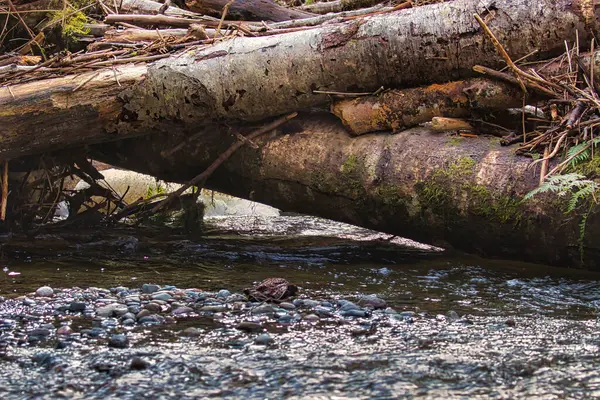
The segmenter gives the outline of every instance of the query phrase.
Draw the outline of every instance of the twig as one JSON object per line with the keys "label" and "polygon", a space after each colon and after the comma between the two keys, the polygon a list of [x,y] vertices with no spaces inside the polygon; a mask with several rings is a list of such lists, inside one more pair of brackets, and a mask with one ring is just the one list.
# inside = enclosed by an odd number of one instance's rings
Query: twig
{"label": "twig", "polygon": [[6,218],[7,201],[8,195],[8,172],[9,164],[6,160],[3,167],[2,184],[2,197],[0,207],[0,220],[4,221]]}
{"label": "twig", "polygon": [[221,28],[226,17],[229,9],[233,4],[236,0],[230,0],[224,7],[222,13],[221,18],[215,32],[214,39],[217,39],[220,33]]}

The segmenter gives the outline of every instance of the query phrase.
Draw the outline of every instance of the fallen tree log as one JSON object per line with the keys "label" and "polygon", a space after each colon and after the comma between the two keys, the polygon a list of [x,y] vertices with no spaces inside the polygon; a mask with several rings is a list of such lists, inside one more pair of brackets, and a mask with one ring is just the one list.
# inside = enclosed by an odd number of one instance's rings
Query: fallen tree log
{"label": "fallen tree log", "polygon": [[[206,182],[209,188],[274,206],[284,210],[320,216],[354,224],[428,243],[488,256],[510,258],[563,266],[600,268],[600,214],[589,216],[583,243],[584,255],[580,258],[579,247],[581,214],[567,214],[563,212],[566,200],[558,197],[521,202],[522,197],[539,184],[539,172],[527,168],[531,159],[514,155],[514,149],[500,146],[496,138],[459,138],[418,128],[393,135],[387,134],[367,135],[354,138],[348,136],[341,124],[330,114],[304,114],[289,122],[268,138],[256,139],[259,149],[244,146]],[[100,145],[93,148],[93,155],[102,161],[155,176],[168,181],[185,182],[201,172],[235,140],[235,135],[222,135],[226,127],[208,127],[166,158],[160,152],[179,145],[182,136],[165,134]],[[243,132],[253,127],[236,126],[232,130]]]}
{"label": "fallen tree log", "polygon": [[[83,143],[91,126],[93,140],[111,140],[117,135],[134,135],[157,131],[157,125],[182,124],[193,125],[221,119],[257,120],[327,103],[330,97],[313,91],[373,91],[381,87],[404,87],[474,76],[473,65],[502,66],[503,62],[472,16],[480,12],[515,59],[537,50],[536,57],[546,57],[563,51],[563,40],[574,41],[577,37],[583,47],[597,30],[595,11],[587,2],[542,0],[496,1],[496,13],[487,14],[487,9],[478,2],[459,0],[454,2],[426,6],[293,33],[256,38],[239,38],[196,50],[188,51],[144,67],[124,67],[100,73],[107,79],[112,75],[114,84],[103,86],[108,91],[70,97],[60,107],[60,121],[69,121],[69,130],[51,126],[56,120],[53,96],[63,97],[85,79],[91,79],[86,88],[96,80],[93,75],[65,77],[1,89],[0,138],[6,144],[0,151],[0,157],[7,158]],[[81,100],[86,108],[95,101],[95,96],[121,108],[111,113],[113,121],[102,113],[91,113],[79,124]],[[128,74],[138,71],[135,85],[117,85],[121,70]],[[38,140],[40,128],[45,132],[55,132],[41,137],[53,137],[52,141]],[[22,118],[23,110],[30,111],[36,118]]]}

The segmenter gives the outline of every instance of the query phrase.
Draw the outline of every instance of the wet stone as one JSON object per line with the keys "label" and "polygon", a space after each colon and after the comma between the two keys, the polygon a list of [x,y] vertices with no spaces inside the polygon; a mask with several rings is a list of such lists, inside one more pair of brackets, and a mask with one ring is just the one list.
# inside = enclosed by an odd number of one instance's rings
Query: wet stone
{"label": "wet stone", "polygon": [[314,300],[306,299],[305,298],[302,305],[305,307],[311,308],[316,307],[320,305],[320,302]]}
{"label": "wet stone", "polygon": [[80,302],[73,302],[69,304],[69,311],[74,312],[81,312],[85,311],[86,307],[86,303]]}
{"label": "wet stone", "polygon": [[110,336],[109,341],[108,343],[109,347],[120,348],[126,348],[128,345],[128,339],[126,335],[122,334],[114,334]]}
{"label": "wet stone", "polygon": [[354,309],[350,309],[350,310],[343,311],[339,314],[345,317],[355,317],[364,318],[368,316],[367,312],[363,310]]}
{"label": "wet stone", "polygon": [[24,298],[23,301],[23,305],[28,306],[32,306],[36,305],[36,302],[32,299],[28,298]]}
{"label": "wet stone", "polygon": [[144,309],[152,313],[157,313],[161,311],[161,307],[159,304],[153,303],[149,303],[144,306]]}
{"label": "wet stone", "polygon": [[217,293],[217,297],[220,298],[226,298],[231,295],[231,292],[228,290],[222,289]]}
{"label": "wet stone", "polygon": [[304,320],[311,322],[315,322],[320,320],[320,317],[314,314],[309,314],[304,317]]}
{"label": "wet stone", "polygon": [[68,326],[62,326],[58,328],[56,332],[57,335],[70,335],[73,333],[72,329]]}
{"label": "wet stone", "polygon": [[141,324],[153,325],[160,324],[164,321],[164,318],[163,318],[158,315],[150,315],[148,316],[144,316],[137,321]]}
{"label": "wet stone", "polygon": [[130,369],[133,370],[144,370],[148,368],[149,367],[149,363],[141,358],[139,357],[135,357],[131,360],[130,365]]}
{"label": "wet stone", "polygon": [[253,322],[247,321],[243,321],[245,322],[242,322],[236,326],[236,329],[248,332],[254,332],[261,331],[263,328],[261,324]]}
{"label": "wet stone", "polygon": [[296,309],[296,306],[294,304],[287,302],[283,302],[279,304],[280,307],[286,310],[292,310]]}
{"label": "wet stone", "polygon": [[149,294],[157,292],[160,290],[160,286],[159,285],[151,284],[143,284],[142,287],[142,292],[146,294]]}
{"label": "wet stone", "polygon": [[276,311],[274,307],[270,305],[266,304],[259,306],[252,309],[251,313],[254,314],[268,314],[273,313]]}
{"label": "wet stone", "polygon": [[190,337],[196,337],[201,336],[202,332],[202,330],[198,328],[192,327],[188,327],[181,333],[185,336]]}
{"label": "wet stone", "polygon": [[186,306],[182,306],[175,309],[172,312],[173,315],[185,315],[193,312],[195,311],[191,308]]}
{"label": "wet stone", "polygon": [[150,310],[146,309],[142,310],[136,314],[136,318],[139,319],[140,319],[147,316],[152,315],[152,312]]}
{"label": "wet stone", "polygon": [[360,307],[357,305],[351,302],[347,301],[344,302],[339,305],[341,305],[340,309],[341,311],[360,310]]}
{"label": "wet stone", "polygon": [[155,300],[167,301],[171,299],[173,297],[168,293],[164,293],[157,293],[152,295],[152,299]]}
{"label": "wet stone", "polygon": [[447,319],[450,321],[455,321],[459,319],[459,317],[457,313],[455,311],[451,310],[446,314]]}
{"label": "wet stone", "polygon": [[43,297],[50,297],[54,294],[54,290],[51,287],[47,286],[42,286],[36,290],[36,296]]}
{"label": "wet stone", "polygon": [[385,300],[381,299],[375,295],[365,295],[360,298],[358,302],[358,305],[362,307],[366,307],[376,309],[381,309],[385,308],[387,304],[386,304]]}
{"label": "wet stone", "polygon": [[273,343],[274,341],[272,337],[270,335],[266,334],[261,334],[255,338],[255,344],[260,345],[268,345]]}
{"label": "wet stone", "polygon": [[226,306],[214,305],[210,305],[208,306],[204,306],[199,309],[200,312],[212,312],[216,313],[225,312],[227,311],[227,307]]}
{"label": "wet stone", "polygon": [[135,320],[133,319],[126,319],[122,321],[123,325],[130,326],[135,325]]}

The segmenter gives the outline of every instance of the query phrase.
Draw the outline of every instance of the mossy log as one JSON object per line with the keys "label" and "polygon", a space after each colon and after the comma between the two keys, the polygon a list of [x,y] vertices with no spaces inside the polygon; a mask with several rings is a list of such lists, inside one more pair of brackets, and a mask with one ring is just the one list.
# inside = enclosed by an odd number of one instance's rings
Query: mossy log
{"label": "mossy log", "polygon": [[[209,188],[274,206],[284,210],[310,214],[350,223],[444,247],[450,247],[487,256],[509,258],[574,267],[600,268],[600,215],[594,214],[588,218],[581,259],[579,248],[581,213],[564,214],[568,199],[548,196],[522,203],[523,196],[539,184],[539,170],[528,167],[532,159],[514,155],[514,148],[501,146],[495,137],[464,138],[417,128],[396,134],[384,133],[350,137],[336,117],[326,113],[311,113],[297,117],[270,135],[256,140],[257,149],[245,145],[206,182]],[[99,145],[92,149],[98,159],[126,168],[156,176],[167,181],[184,182],[199,174],[236,139],[235,132],[248,132],[253,126],[213,126],[199,131],[182,146],[178,146],[186,135],[183,131]],[[172,148],[177,150],[171,154],[164,156],[160,152]]]}

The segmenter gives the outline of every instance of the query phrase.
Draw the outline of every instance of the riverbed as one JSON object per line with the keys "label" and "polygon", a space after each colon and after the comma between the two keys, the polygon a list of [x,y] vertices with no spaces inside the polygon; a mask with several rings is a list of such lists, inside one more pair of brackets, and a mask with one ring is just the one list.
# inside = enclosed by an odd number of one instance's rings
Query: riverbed
{"label": "riverbed", "polygon": [[[2,236],[3,263],[0,278],[0,391],[3,399],[42,398],[248,398],[346,398],[350,399],[435,398],[600,398],[600,326],[598,322],[600,287],[596,273],[466,256],[351,226],[306,216],[236,217],[212,218],[204,235],[191,236],[175,230],[155,228],[41,232],[34,237]],[[241,291],[268,277],[281,277],[299,287],[298,295],[280,304],[249,302]]]}

